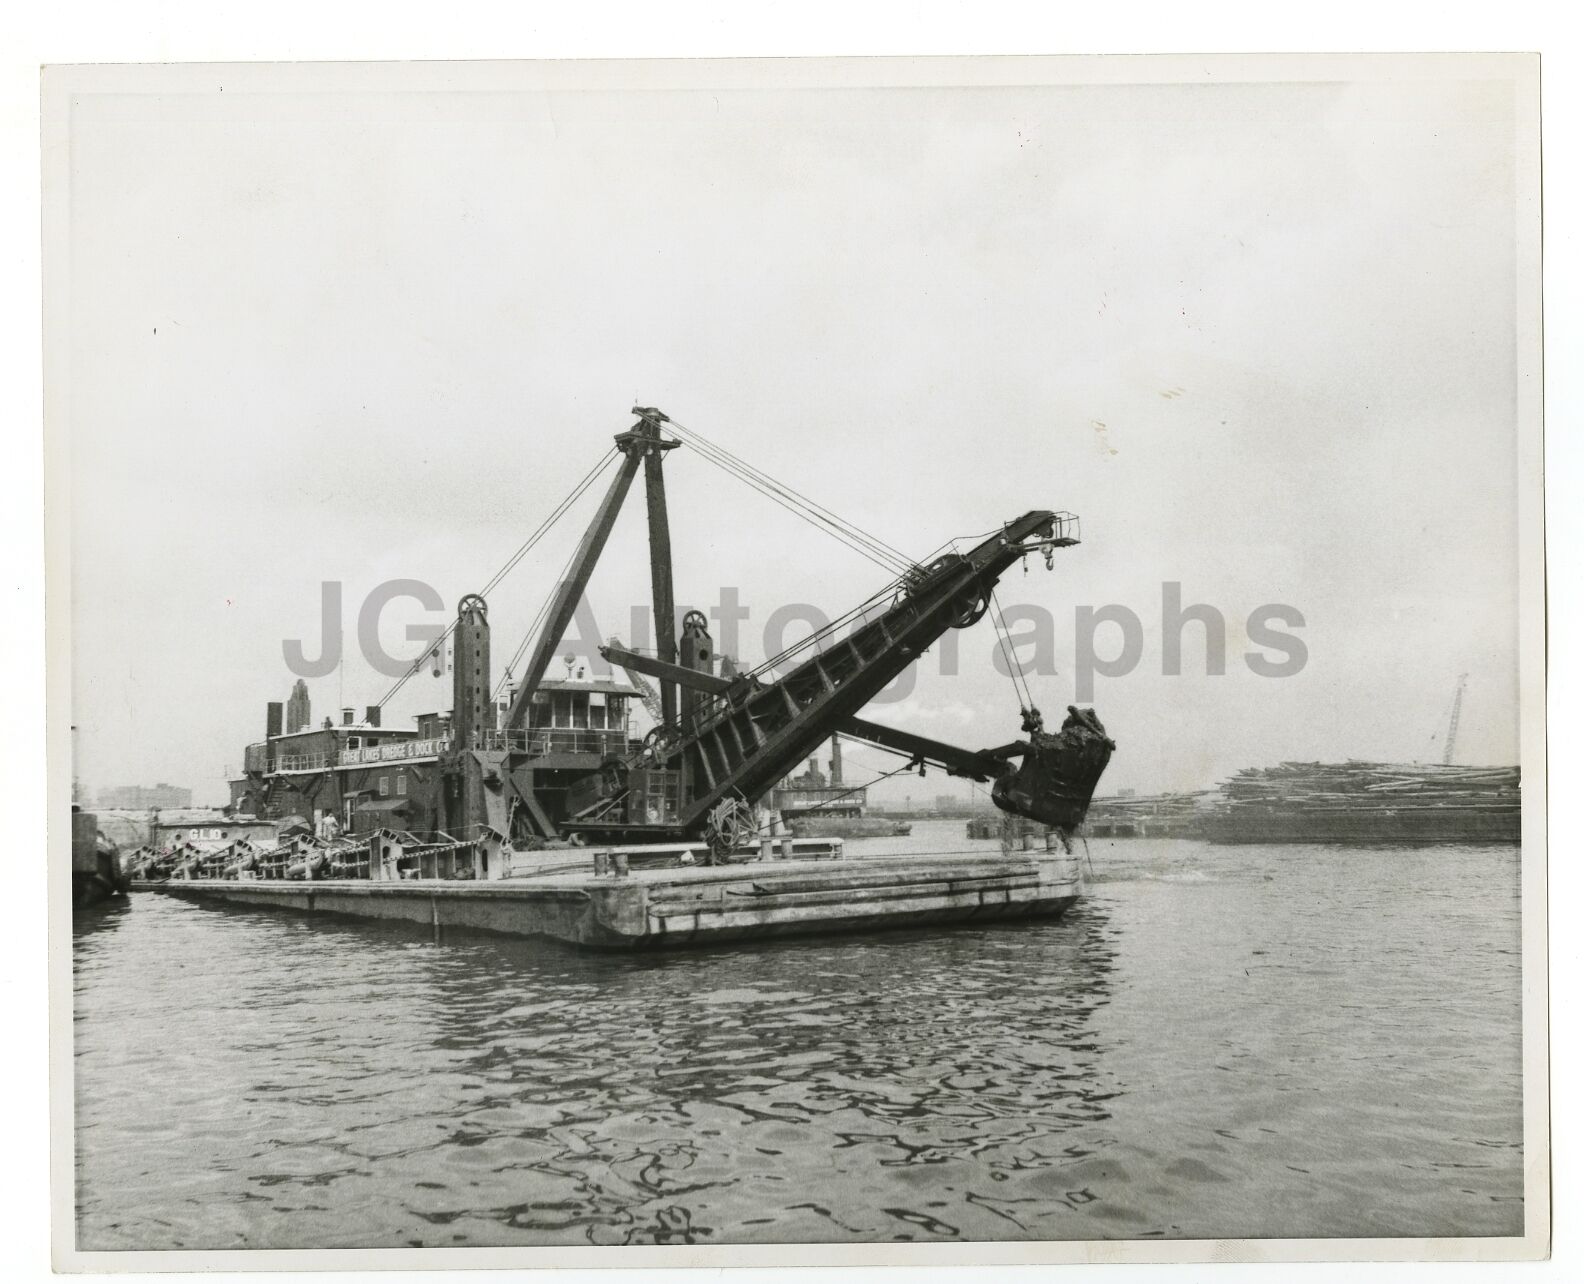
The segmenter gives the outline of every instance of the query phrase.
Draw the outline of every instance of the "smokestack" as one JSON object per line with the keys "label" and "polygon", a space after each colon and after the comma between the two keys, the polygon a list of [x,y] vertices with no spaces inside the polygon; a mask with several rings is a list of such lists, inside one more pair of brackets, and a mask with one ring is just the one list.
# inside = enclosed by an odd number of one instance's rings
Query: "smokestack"
{"label": "smokestack", "polygon": [[365,721],[368,726],[376,728],[380,727],[381,711],[379,705],[366,707],[365,712]]}
{"label": "smokestack", "polygon": [[839,736],[833,736],[831,742],[831,749],[832,755],[830,764],[831,784],[835,786],[842,784],[842,761],[841,744]]}
{"label": "smokestack", "polygon": [[342,726],[353,726],[355,719],[355,708],[345,707],[341,710],[342,716]]}
{"label": "smokestack", "polygon": [[267,706],[266,729],[266,738],[279,737],[282,733],[284,705],[280,702],[268,702]]}

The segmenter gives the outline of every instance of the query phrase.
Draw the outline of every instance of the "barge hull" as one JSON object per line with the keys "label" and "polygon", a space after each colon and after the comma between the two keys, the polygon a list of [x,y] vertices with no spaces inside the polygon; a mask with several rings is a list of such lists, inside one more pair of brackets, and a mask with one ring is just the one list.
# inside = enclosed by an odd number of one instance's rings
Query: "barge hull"
{"label": "barge hull", "polygon": [[1383,813],[1377,810],[1298,815],[1262,813],[1241,814],[1231,817],[1212,817],[1205,822],[1202,833],[1209,842],[1224,845],[1279,844],[1414,845],[1445,845],[1454,844],[1505,845],[1521,843],[1520,814],[1516,806],[1504,812],[1480,812],[1424,809],[1417,812]]}
{"label": "barge hull", "polygon": [[397,883],[354,881],[177,880],[134,883],[134,890],[172,895],[198,903],[403,921],[428,927],[550,938],[580,947],[622,950],[680,948],[722,942],[1022,918],[1058,918],[1082,895],[1082,879],[1076,858],[1042,854],[1020,858],[955,860],[869,858],[860,861],[780,862],[723,868],[643,870],[619,879],[587,872],[495,881],[407,880]]}

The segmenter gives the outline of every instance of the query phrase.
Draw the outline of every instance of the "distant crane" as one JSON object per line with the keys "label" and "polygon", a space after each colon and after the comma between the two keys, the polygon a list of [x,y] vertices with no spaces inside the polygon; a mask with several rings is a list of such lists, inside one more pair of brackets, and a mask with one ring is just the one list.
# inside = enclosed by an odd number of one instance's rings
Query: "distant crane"
{"label": "distant crane", "polygon": [[1446,766],[1452,762],[1459,727],[1462,703],[1467,680],[1469,675],[1465,673],[1460,675],[1454,696],[1441,763]]}
{"label": "distant crane", "polygon": [[[623,667],[628,679],[638,691],[645,709],[657,725],[664,725],[665,721],[661,699],[657,688],[642,674],[634,670]],[[613,636],[608,639],[608,646],[621,650],[625,649],[619,637]]]}

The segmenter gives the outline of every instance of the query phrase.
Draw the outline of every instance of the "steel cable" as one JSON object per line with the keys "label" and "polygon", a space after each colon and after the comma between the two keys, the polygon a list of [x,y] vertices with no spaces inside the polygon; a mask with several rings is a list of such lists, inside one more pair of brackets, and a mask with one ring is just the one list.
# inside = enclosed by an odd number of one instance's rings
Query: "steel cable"
{"label": "steel cable", "polygon": [[[524,557],[586,491],[601,471],[607,466],[617,453],[613,446],[541,523],[538,527],[487,582],[479,595],[485,597],[496,588]],[[455,632],[457,621],[452,619],[432,646],[416,659],[408,669],[377,703],[375,707],[382,707],[398,693],[410,678],[420,671],[424,664],[445,642]]]}

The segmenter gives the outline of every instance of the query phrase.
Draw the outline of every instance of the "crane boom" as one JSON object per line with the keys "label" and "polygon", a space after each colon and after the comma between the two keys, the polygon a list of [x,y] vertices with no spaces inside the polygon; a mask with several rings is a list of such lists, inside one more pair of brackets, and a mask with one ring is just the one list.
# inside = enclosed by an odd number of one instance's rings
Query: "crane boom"
{"label": "crane boom", "polygon": [[[855,716],[841,723],[837,734],[918,762],[938,767],[951,774],[986,783],[1004,771],[1006,760],[1022,752],[1021,742],[993,750],[971,751]],[[645,674],[668,680],[682,687],[717,695],[730,691],[734,681],[667,663],[623,648],[617,638],[611,638],[608,645],[599,649],[602,656],[628,673],[641,692],[654,690],[642,679]]]}
{"label": "crane boom", "polygon": [[[753,804],[833,733],[844,732],[921,761],[936,761],[959,774],[982,780],[994,778],[1024,746],[975,753],[859,720],[860,711],[950,628],[967,626],[984,615],[992,589],[1006,569],[1032,551],[1047,552],[1076,543],[1076,520],[1068,514],[1036,509],[1014,520],[967,552],[951,552],[906,576],[895,599],[779,677],[768,681],[746,674],[727,680],[686,661],[690,656],[710,656],[709,638],[697,616],[682,644],[683,665],[673,666],[608,646],[608,659],[690,688],[691,719],[684,728],[661,738],[629,764],[627,770],[672,772],[680,775],[682,801],[674,820],[661,827],[666,834],[695,835],[724,801]],[[595,796],[568,828],[610,829],[608,811]],[[610,783],[617,792],[625,788],[619,773]]]}
{"label": "crane boom", "polygon": [[894,605],[759,690],[744,686],[738,699],[718,697],[691,733],[667,759],[667,765],[683,762],[703,786],[680,818],[684,826],[697,822],[730,793],[754,802],[858,712],[953,626],[978,620],[1000,575],[1030,550],[1077,542],[1057,532],[1058,514],[1037,510],[1021,516],[965,554],[949,553],[919,573]]}

